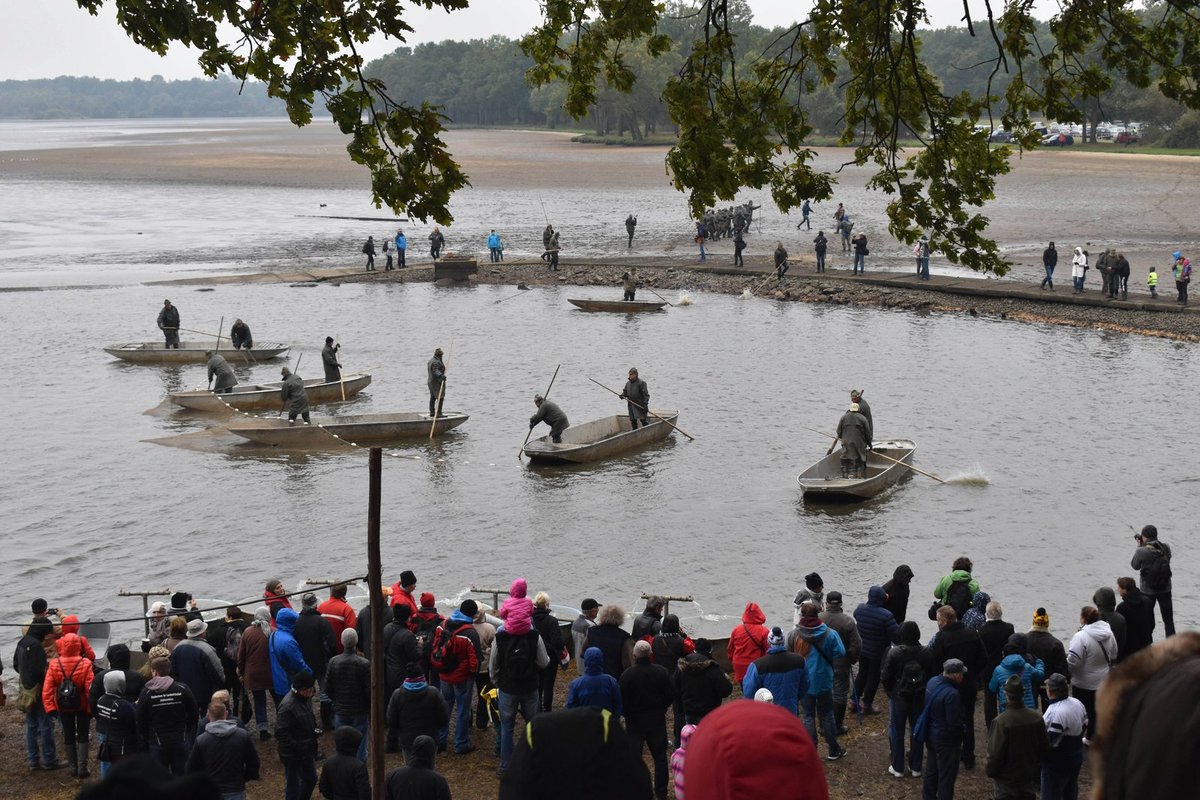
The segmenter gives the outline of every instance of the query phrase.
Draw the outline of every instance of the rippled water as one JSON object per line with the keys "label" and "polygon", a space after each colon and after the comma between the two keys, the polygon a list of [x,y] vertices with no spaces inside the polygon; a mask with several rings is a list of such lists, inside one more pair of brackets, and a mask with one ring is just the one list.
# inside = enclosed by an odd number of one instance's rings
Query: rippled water
{"label": "rippled water", "polygon": [[[436,345],[450,356],[447,407],[471,413],[470,422],[433,444],[417,443],[385,461],[382,521],[387,576],[414,568],[424,589],[451,598],[471,584],[504,585],[518,574],[564,603],[588,596],[631,604],[640,590],[695,595],[700,608],[680,612],[736,615],[748,598],[761,603],[774,621],[790,619],[790,601],[804,574],[815,569],[851,603],[903,561],[914,566],[914,610],[957,554],[970,554],[981,582],[1019,626],[1041,604],[1064,636],[1095,589],[1130,571],[1131,525],[1155,522],[1176,551],[1177,608],[1183,624],[1195,624],[1197,571],[1186,544],[1198,432],[1177,418],[1197,367],[1195,348],[1163,340],[977,319],[771,303],[700,294],[692,306],[630,317],[576,312],[564,298],[598,290],[538,289],[499,305],[511,286],[460,290],[411,285],[221,286],[210,292],[171,288],[185,326],[212,331],[221,316],[246,318],[258,338],[296,342],[303,375],[319,374],[319,347],[327,333],[342,341],[345,368],[373,372],[374,384],[345,412],[420,410],[425,406],[424,363]],[[338,577],[364,573],[367,475],[364,452],[267,455],[235,444],[204,452],[146,442],[201,430],[214,421],[200,414],[153,410],[169,390],[204,383],[204,367],[138,367],[112,360],[98,348],[106,342],[150,337],[164,288],[129,287],[0,294],[0,314],[17,337],[0,354],[10,424],[0,482],[7,545],[0,555],[11,616],[36,595],[93,616],[135,612],[138,604],[113,597],[117,587],[183,587],[200,596],[237,597],[257,593],[266,577]],[[532,401],[562,363],[552,395],[576,422],[620,412],[622,404],[586,378],[618,388],[628,366],[639,366],[658,408],[681,408],[679,423],[696,441],[674,438],[645,452],[591,467],[543,469],[517,459]],[[833,428],[852,385],[868,390],[880,436],[909,436],[918,442],[917,465],[944,477],[986,475],[989,485],[937,484],[918,475],[862,507],[830,509],[802,505],[794,476],[823,453],[827,442],[803,427]],[[242,381],[276,379],[275,364],[236,368]]]}
{"label": "rippled water", "polygon": [[[341,340],[346,369],[372,371],[375,381],[344,413],[425,409],[425,361],[437,345],[450,357],[447,407],[472,414],[470,422],[433,444],[416,443],[385,460],[382,518],[387,579],[410,567],[438,598],[457,598],[470,584],[505,585],[518,574],[568,604],[588,595],[632,605],[641,591],[696,595],[697,606],[673,608],[724,632],[749,598],[785,624],[802,575],[815,569],[852,604],[903,561],[914,567],[914,614],[955,556],[970,554],[980,581],[1019,627],[1043,604],[1064,637],[1096,588],[1130,572],[1131,526],[1154,522],[1176,550],[1176,605],[1181,625],[1197,623],[1197,566],[1186,548],[1200,434],[1187,415],[1198,359],[1193,345],[1120,334],[960,317],[787,304],[693,293],[694,305],[643,316],[591,315],[570,308],[567,296],[598,296],[603,289],[539,288],[497,305],[513,288],[438,289],[430,285],[147,287],[137,281],[196,272],[346,265],[368,230],[384,236],[392,225],[325,218],[377,215],[326,133],[288,143],[247,123],[248,133],[227,143],[201,125],[177,131],[130,128],[151,141],[120,149],[92,130],[78,134],[92,149],[9,154],[0,181],[12,212],[0,220],[0,287],[91,285],[40,292],[0,292],[0,317],[12,335],[0,358],[8,420],[0,493],[6,545],[0,553],[7,616],[16,622],[33,595],[93,617],[137,613],[139,603],[114,597],[117,588],[183,588],[199,596],[235,598],[258,594],[267,576],[333,578],[365,573],[366,457],[360,452],[273,454],[199,433],[219,421],[159,406],[167,391],[205,383],[204,367],[137,367],[112,360],[100,349],[104,343],[156,338],[154,319],[165,295],[182,308],[183,326],[208,331],[242,316],[260,340],[293,341],[303,375],[316,376],[325,334]],[[664,187],[660,150],[569,149],[551,134],[453,133],[476,186],[458,199],[449,245],[477,240],[500,218],[513,253],[534,247],[546,212],[564,220],[564,241],[592,255],[621,250],[625,212],[641,213],[635,255],[688,247],[683,199]],[[629,366],[639,366],[658,408],[677,408],[693,443],[678,436],[639,454],[585,468],[535,468],[517,458],[533,402],[561,362],[552,395],[576,423],[622,411],[622,404],[587,378],[618,388]],[[804,428],[832,429],[852,387],[865,387],[880,435],[913,437],[919,467],[958,481],[943,486],[918,475],[864,506],[832,509],[802,505],[794,476],[823,454],[828,441]],[[1031,194],[1038,202],[998,201],[999,224],[1015,231],[1053,199],[1052,187]],[[281,170],[269,158],[327,152],[307,171]],[[242,381],[276,380],[278,363],[236,369]],[[767,213],[758,246],[795,223]],[[46,140],[65,147],[76,135],[57,129]],[[0,142],[30,134],[0,125]],[[105,177],[108,153],[121,170]]]}

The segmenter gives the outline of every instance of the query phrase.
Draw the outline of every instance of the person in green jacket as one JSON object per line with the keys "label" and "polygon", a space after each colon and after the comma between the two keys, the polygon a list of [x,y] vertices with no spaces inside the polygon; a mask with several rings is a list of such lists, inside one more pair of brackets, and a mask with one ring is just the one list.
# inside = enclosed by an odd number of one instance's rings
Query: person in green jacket
{"label": "person in green jacket", "polygon": [[975,593],[979,591],[979,584],[972,576],[973,563],[969,558],[962,556],[953,561],[952,572],[941,579],[933,592],[935,599],[942,605],[948,605],[953,606],[960,619],[970,606]]}
{"label": "person in green jacket", "polygon": [[[215,393],[226,393],[232,390],[238,383],[233,371],[225,358],[212,350],[206,352],[207,359],[208,381]],[[215,385],[212,385],[215,377]]]}
{"label": "person in green jacket", "polygon": [[289,413],[289,423],[294,423],[299,415],[307,425],[310,421],[309,405],[305,386],[303,380],[297,375],[293,374],[287,367],[283,367],[281,371],[283,382],[281,393],[282,404],[281,413],[286,409]]}
{"label": "person in green jacket", "polygon": [[561,435],[569,426],[569,421],[567,416],[558,405],[545,399],[540,393],[533,398],[538,410],[530,419],[530,430],[543,421],[551,427],[551,440],[555,443],[562,443]]}

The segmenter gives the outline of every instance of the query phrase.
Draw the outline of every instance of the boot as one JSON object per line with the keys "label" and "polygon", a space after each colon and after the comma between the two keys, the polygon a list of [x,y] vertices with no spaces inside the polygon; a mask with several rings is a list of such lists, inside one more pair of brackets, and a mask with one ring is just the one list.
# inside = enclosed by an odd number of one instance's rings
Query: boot
{"label": "boot", "polygon": [[69,774],[73,777],[78,777],[79,773],[78,764],[78,751],[75,744],[65,744],[66,755],[69,769]]}
{"label": "boot", "polygon": [[322,702],[320,705],[320,715],[322,728],[326,731],[334,731],[334,718],[332,702]]}
{"label": "boot", "polygon": [[847,709],[847,703],[837,703],[834,707],[835,722],[840,734],[845,730],[844,722]]}
{"label": "boot", "polygon": [[82,779],[90,777],[90,772],[88,767],[89,755],[89,743],[85,741],[81,743],[77,743],[76,747],[78,751],[78,768],[77,777]]}
{"label": "boot", "polygon": [[841,477],[844,479],[848,478],[850,473],[851,463],[849,460],[843,459],[840,461]]}

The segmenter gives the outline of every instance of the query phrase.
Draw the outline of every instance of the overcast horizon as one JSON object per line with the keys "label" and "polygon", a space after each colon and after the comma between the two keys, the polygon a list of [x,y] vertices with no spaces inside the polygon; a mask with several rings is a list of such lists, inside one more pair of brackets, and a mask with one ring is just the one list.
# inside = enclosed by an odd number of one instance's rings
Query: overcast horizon
{"label": "overcast horizon", "polygon": [[[197,51],[174,45],[163,58],[135,44],[117,24],[114,8],[105,5],[97,18],[80,9],[73,0],[0,0],[0,80],[30,80],[65,76],[125,80],[160,75],[169,80],[204,77],[196,61]],[[479,39],[499,34],[513,39],[529,32],[542,18],[537,0],[477,0],[471,8],[453,12],[407,7],[404,18],[415,30],[405,42],[377,37],[358,48],[368,62],[393,52],[396,48],[434,41]],[[797,0],[748,0],[755,22],[766,27],[791,25],[800,17]],[[946,27],[961,24],[963,0],[928,0],[932,27]],[[1056,6],[1054,0],[1038,0],[1036,5],[1047,12]],[[971,0],[973,13],[982,12],[983,2]]]}

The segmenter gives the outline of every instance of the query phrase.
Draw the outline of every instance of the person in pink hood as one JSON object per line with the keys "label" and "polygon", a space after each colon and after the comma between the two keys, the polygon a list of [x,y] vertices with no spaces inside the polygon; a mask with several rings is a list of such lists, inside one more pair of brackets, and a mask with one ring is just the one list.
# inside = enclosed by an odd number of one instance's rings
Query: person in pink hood
{"label": "person in pink hood", "polygon": [[672,753],[670,761],[673,776],[675,796],[676,800],[685,800],[685,785],[684,776],[688,743],[697,726],[693,724],[688,724],[683,727],[680,734],[680,746]]}
{"label": "person in pink hood", "polygon": [[534,606],[532,601],[527,597],[528,589],[526,580],[518,577],[510,586],[510,595],[502,604],[497,615],[503,620],[508,620],[510,614],[516,609],[522,609],[525,615],[531,619]]}
{"label": "person in pink hood", "polygon": [[516,636],[520,636],[525,634],[532,630],[532,604],[528,610],[523,606],[518,605],[510,608],[504,623],[503,629],[509,632],[510,635]]}

